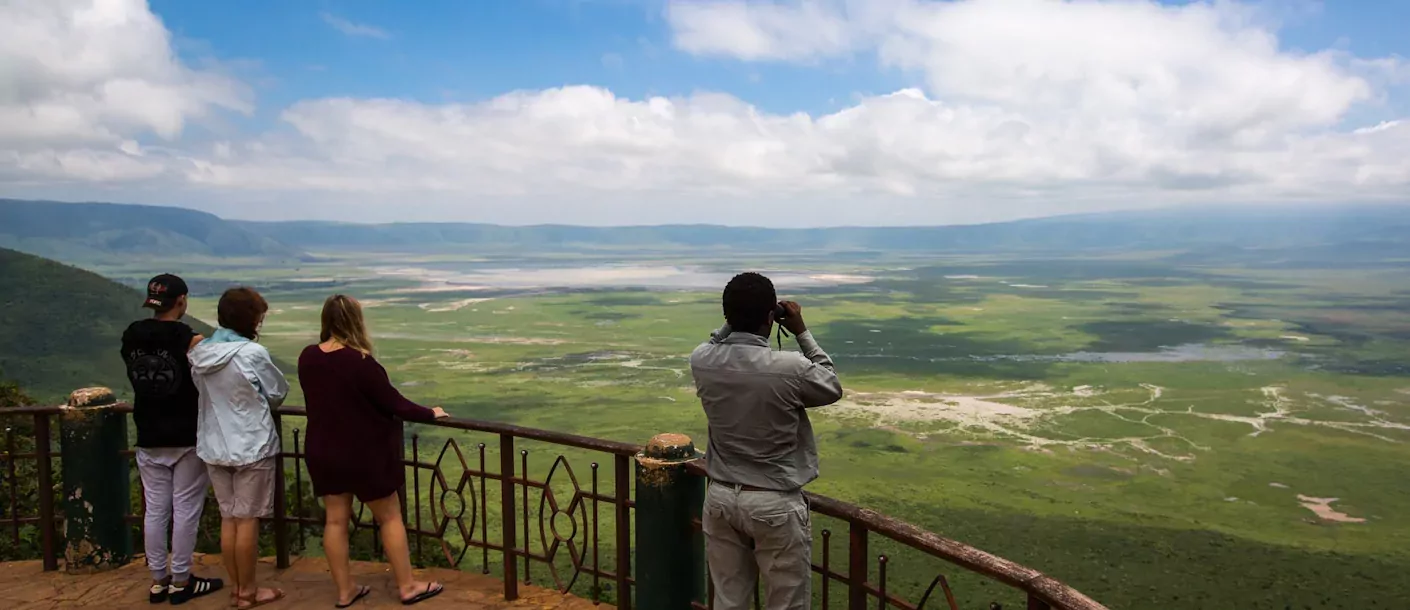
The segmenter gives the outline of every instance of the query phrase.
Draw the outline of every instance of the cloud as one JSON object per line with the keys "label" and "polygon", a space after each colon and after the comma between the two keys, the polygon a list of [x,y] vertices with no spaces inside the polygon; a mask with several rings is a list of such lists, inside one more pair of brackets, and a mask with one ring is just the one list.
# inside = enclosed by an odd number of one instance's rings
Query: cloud
{"label": "cloud", "polygon": [[37,0],[0,4],[0,176],[69,177],[85,180],[119,180],[153,175],[154,166],[122,151],[123,143],[136,135],[176,141],[188,124],[222,110],[247,113],[253,111],[247,86],[219,72],[188,68],[174,56],[168,31],[141,0]]}
{"label": "cloud", "polygon": [[[1249,7],[1227,3],[1166,6],[1151,2],[1064,0],[862,0],[771,2],[674,2],[666,9],[679,49],[752,61],[809,62],[866,51],[883,64],[915,73],[923,86],[864,98],[833,114],[772,115],[726,94],[630,100],[593,86],[510,93],[480,104],[429,105],[393,100],[308,100],[283,114],[296,135],[279,143],[299,158],[268,164],[303,167],[297,188],[395,193],[398,189],[504,196],[553,196],[571,192],[692,194],[713,197],[798,198],[831,195],[909,197],[916,206],[942,206],[970,197],[1081,200],[1174,201],[1405,197],[1410,178],[1403,164],[1386,159],[1409,130],[1400,123],[1363,133],[1339,126],[1351,109],[1373,103],[1384,91],[1367,72],[1394,73],[1401,62],[1392,58],[1358,58],[1336,52],[1298,53],[1281,50],[1271,21]],[[246,166],[229,166],[223,186],[256,185],[276,171],[251,155]]]}
{"label": "cloud", "polygon": [[208,164],[189,178],[222,189],[277,189],[377,193],[389,198],[406,192],[445,192],[476,196],[524,196],[690,194],[717,197],[809,197],[821,194],[912,196],[918,205],[934,205],[955,194],[1059,193],[1081,197],[1183,197],[1198,190],[1222,200],[1344,196],[1348,187],[1368,197],[1402,195],[1410,177],[1403,163],[1387,158],[1410,133],[1410,123],[1389,123],[1358,132],[1286,136],[1275,145],[1255,140],[1244,144],[1188,142],[1139,125],[1095,125],[1084,118],[1038,123],[1013,110],[950,104],[913,89],[862,99],[855,105],[830,115],[773,115],[727,95],[705,94],[683,98],[624,99],[603,88],[580,86],[511,93],[477,104],[427,104],[398,100],[323,99],[299,102],[281,117],[294,132],[250,143],[228,162]]}
{"label": "cloud", "polygon": [[[881,66],[901,69],[919,78],[927,95],[942,102],[952,116],[987,117],[998,138],[976,143],[969,152],[957,149],[927,173],[945,175],[947,166],[991,167],[970,180],[998,177],[1001,167],[1044,166],[1063,171],[1048,178],[1068,186],[1148,176],[1147,189],[1158,195],[1165,187],[1222,191],[1240,185],[1262,185],[1270,196],[1296,194],[1300,185],[1354,178],[1368,174],[1334,162],[1301,180],[1282,174],[1277,162],[1347,160],[1338,153],[1305,146],[1310,142],[1354,148],[1380,177],[1398,176],[1399,186],[1391,196],[1406,196],[1406,176],[1388,171],[1379,150],[1364,148],[1363,133],[1346,133],[1341,124],[1353,109],[1383,102],[1389,85],[1403,83],[1409,66],[1399,58],[1359,58],[1340,51],[1298,52],[1281,49],[1276,33],[1278,15],[1234,2],[1193,2],[1173,6],[1150,1],[1078,0],[797,0],[785,2],[730,0],[703,3],[671,0],[666,11],[676,47],[689,53],[751,61],[814,62],[841,55],[873,54]],[[934,115],[914,132],[956,141],[955,125]],[[992,153],[1022,141],[1024,150],[999,165],[986,164]],[[892,151],[917,143],[899,134],[887,144]]]}
{"label": "cloud", "polygon": [[917,3],[909,6],[905,21],[881,37],[878,48],[884,63],[922,72],[933,93],[974,102],[998,104],[1032,113],[1079,112],[1109,123],[1125,118],[1175,128],[1190,135],[1214,138],[1271,136],[1284,129],[1335,124],[1354,103],[1367,101],[1373,93],[1368,82],[1350,72],[1348,58],[1332,52],[1301,54],[1280,51],[1275,34],[1247,21],[1246,14],[1225,4],[1168,6],[1147,2],[1111,2],[1044,0],[976,0],[956,3]]}
{"label": "cloud", "polygon": [[1340,119],[1352,105],[1372,98],[1372,83],[1361,74],[1399,75],[1403,62],[1392,58],[1364,60],[1332,51],[1304,54],[1281,51],[1275,33],[1259,22],[1260,11],[1230,2],[1163,5],[1153,1],[1077,0],[959,0],[942,2],[915,0],[798,0],[783,3],[736,0],[701,3],[672,0],[667,10],[677,47],[688,52],[750,60],[809,61],[846,53],[874,52],[884,66],[901,68],[920,76],[931,94],[956,102],[994,105],[1034,115],[1084,114],[1109,126],[1127,120],[1183,126],[1193,135],[1255,137],[1281,128],[1328,125]]}
{"label": "cloud", "polygon": [[704,3],[673,1],[666,6],[667,18],[673,29],[674,43],[678,48],[695,54],[728,56],[746,60],[793,60],[814,59],[841,54],[854,49],[856,32],[843,15],[828,9],[818,2],[805,2],[789,5],[760,2],[729,1]]}
{"label": "cloud", "polygon": [[[279,110],[277,127],[212,144],[184,141],[180,125],[216,112],[250,110],[239,83],[182,65],[171,53],[168,33],[140,2],[89,4],[133,8],[127,19],[27,18],[50,4],[37,2],[0,8],[0,28],[27,22],[15,32],[49,32],[17,45],[0,35],[0,113],[27,112],[28,121],[0,121],[0,185],[43,194],[79,180],[106,186],[127,183],[186,201],[270,202],[271,214],[316,209],[343,218],[397,217],[418,213],[460,218],[601,223],[688,221],[789,224],[917,223],[1186,202],[1361,201],[1410,199],[1410,119],[1388,115],[1387,99],[1405,67],[1399,59],[1283,50],[1274,23],[1239,5],[1039,0],[858,0],[800,3],[714,3],[670,6],[671,25],[696,37],[678,47],[753,62],[813,63],[849,54],[912,76],[915,85],[884,95],[861,96],[832,113],[773,113],[726,93],[631,98],[591,85],[508,92],[472,104],[344,97],[304,99]],[[82,48],[102,62],[37,61],[42,49]],[[133,109],[92,92],[135,91],[154,101]],[[712,42],[708,32],[739,34]],[[1352,124],[1352,116],[1375,116],[1364,124]]]}
{"label": "cloud", "polygon": [[386,40],[390,38],[390,34],[384,30],[374,26],[353,22],[328,12],[321,12],[320,17],[327,24],[345,35],[356,37],[366,37]]}

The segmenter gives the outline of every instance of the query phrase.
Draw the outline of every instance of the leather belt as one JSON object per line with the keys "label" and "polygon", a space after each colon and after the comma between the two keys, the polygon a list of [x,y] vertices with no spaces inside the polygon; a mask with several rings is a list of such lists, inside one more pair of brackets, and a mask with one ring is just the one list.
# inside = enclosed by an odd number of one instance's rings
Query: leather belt
{"label": "leather belt", "polygon": [[717,484],[742,491],[755,492],[768,492],[785,493],[779,490],[769,489],[748,485],[737,484],[725,481],[715,480],[711,480],[712,486]]}

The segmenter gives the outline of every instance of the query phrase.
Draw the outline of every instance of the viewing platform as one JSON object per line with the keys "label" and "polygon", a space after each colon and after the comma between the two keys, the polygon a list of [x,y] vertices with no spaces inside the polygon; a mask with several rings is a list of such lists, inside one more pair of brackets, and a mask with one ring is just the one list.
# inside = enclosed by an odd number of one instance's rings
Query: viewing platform
{"label": "viewing platform", "polygon": [[[689,436],[659,433],[645,446],[486,421],[450,418],[405,429],[406,486],[400,493],[414,566],[447,585],[447,593],[417,608],[615,608],[619,610],[709,610],[713,606],[699,518],[708,478]],[[7,495],[0,504],[0,550],[7,558],[34,559],[0,566],[0,608],[144,608],[148,575],[134,545],[141,544],[141,489],[128,444],[130,407],[104,388],[77,390],[65,407],[34,406],[0,409],[0,423],[6,431],[0,469]],[[1039,610],[1107,610],[1101,604],[1045,574],[881,513],[808,492],[813,534],[813,608],[859,610],[992,608]],[[282,586],[289,598],[269,608],[330,607],[335,596],[325,563],[304,554],[318,548],[324,517],[305,474],[302,449],[304,409],[285,405],[274,412],[284,450],[277,458],[274,515],[265,521],[262,541],[273,554],[260,564],[273,586]],[[400,607],[383,564],[362,562],[354,568],[375,591],[366,607]],[[355,505],[352,557],[371,561],[381,555],[370,513]],[[206,521],[199,535],[198,549],[218,548],[218,521]],[[216,556],[206,555],[198,575],[224,577]],[[190,608],[227,607],[228,595],[215,595]],[[216,512],[208,497],[207,518]]]}
{"label": "viewing platform", "polygon": [[[44,571],[42,561],[0,562],[0,607],[9,610],[49,610],[72,609],[114,610],[149,610],[154,607],[147,600],[148,573],[139,556],[131,563],[119,568],[81,576],[72,576],[56,571]],[[439,581],[447,587],[444,594],[413,607],[428,610],[497,610],[517,608],[531,608],[537,610],[586,610],[595,607],[591,602],[535,587],[521,587],[519,599],[511,602],[502,598],[502,582],[492,577],[457,570],[433,569],[416,570],[418,579]],[[326,562],[320,558],[294,558],[288,569],[276,570],[273,557],[261,560],[257,569],[262,586],[283,588],[287,598],[266,608],[294,610],[326,610],[336,598],[336,591],[329,576]],[[356,581],[371,588],[373,592],[355,607],[360,609],[401,608],[395,586],[385,564],[354,561],[351,570]],[[194,610],[224,609],[229,607],[228,589],[190,601],[182,607]],[[218,555],[197,555],[194,572],[203,576],[224,577]]]}

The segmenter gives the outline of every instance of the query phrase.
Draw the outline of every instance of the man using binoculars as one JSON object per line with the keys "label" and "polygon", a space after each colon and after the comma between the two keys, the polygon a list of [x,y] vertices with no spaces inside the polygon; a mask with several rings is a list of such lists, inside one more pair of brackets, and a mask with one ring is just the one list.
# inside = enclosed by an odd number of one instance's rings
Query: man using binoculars
{"label": "man using binoculars", "polygon": [[[844,395],[832,362],[809,332],[797,302],[778,302],[772,281],[756,273],[743,273],[730,280],[723,293],[724,326],[693,352],[690,361],[693,378],[709,424],[707,467],[710,480],[702,520],[717,610],[747,610],[759,576],[764,576],[766,610],[804,610],[810,606],[811,564],[811,533],[809,509],[801,488],[818,477],[818,458],[813,431],[805,409],[833,404]],[[770,350],[769,337],[776,321],[796,337],[801,353]]]}

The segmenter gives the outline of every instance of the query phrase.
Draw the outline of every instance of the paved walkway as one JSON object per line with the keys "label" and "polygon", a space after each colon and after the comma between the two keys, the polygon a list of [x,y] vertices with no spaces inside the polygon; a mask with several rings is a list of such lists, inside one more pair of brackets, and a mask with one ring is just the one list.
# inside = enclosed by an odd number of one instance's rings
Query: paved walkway
{"label": "paved walkway", "polygon": [[[146,591],[151,582],[141,558],[118,570],[83,576],[70,576],[61,571],[45,573],[39,561],[0,563],[0,608],[7,610],[55,610],[60,609],[151,610]],[[419,579],[438,580],[446,585],[446,591],[438,597],[411,607],[420,610],[499,610],[514,608],[531,608],[541,610],[586,610],[594,607],[590,602],[520,584],[521,599],[509,603],[502,599],[502,582],[480,574],[441,569],[417,570]],[[288,570],[275,571],[272,559],[261,559],[259,570],[262,586],[282,587],[288,596],[283,600],[263,607],[272,610],[326,609],[333,607],[336,595],[325,561],[320,558],[298,558]],[[360,610],[378,608],[401,608],[390,573],[384,564],[355,562],[352,567],[356,580],[373,588],[373,592],[353,608]],[[229,609],[228,592],[222,591],[181,606],[192,610]],[[217,555],[197,556],[196,575],[225,577]]]}

